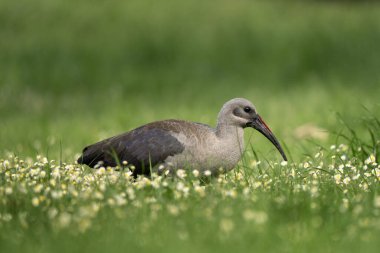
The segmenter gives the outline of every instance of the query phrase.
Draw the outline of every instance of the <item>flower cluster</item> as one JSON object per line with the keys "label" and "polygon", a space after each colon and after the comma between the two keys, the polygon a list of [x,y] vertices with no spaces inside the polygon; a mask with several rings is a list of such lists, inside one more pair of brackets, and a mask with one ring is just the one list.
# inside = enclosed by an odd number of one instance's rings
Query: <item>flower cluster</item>
{"label": "flower cluster", "polygon": [[[377,192],[380,179],[380,167],[373,153],[364,161],[349,156],[347,145],[339,145],[326,150],[320,150],[315,154],[298,163],[290,162],[263,162],[254,160],[250,155],[233,171],[215,177],[208,171],[178,169],[174,175],[158,175],[154,173],[149,177],[134,178],[129,170],[100,167],[94,170],[82,165],[59,163],[38,155],[35,160],[30,158],[24,160],[12,155],[0,161],[0,227],[10,222],[16,222],[22,229],[28,229],[34,216],[43,217],[54,231],[69,229],[75,233],[82,233],[96,226],[96,220],[104,214],[110,212],[118,219],[125,219],[139,213],[143,209],[149,222],[141,225],[141,229],[146,229],[146,225],[157,220],[160,215],[177,217],[190,212],[192,217],[199,217],[209,222],[214,222],[221,235],[229,234],[238,227],[239,222],[263,226],[271,221],[271,209],[274,205],[278,210],[285,209],[290,205],[298,205],[303,202],[307,204],[307,210],[318,215],[321,209],[328,207],[322,202],[331,197],[332,202],[339,204],[338,208],[342,213],[347,212],[358,218],[358,226],[364,226],[364,220],[375,219],[380,216],[380,197]],[[368,192],[372,192],[371,208],[375,210],[370,216],[364,216],[363,200]],[[183,231],[178,234],[180,239],[187,238],[189,232]],[[229,207],[230,203],[240,203],[238,207]],[[320,217],[316,215],[315,224],[320,224]],[[197,207],[192,204],[196,202],[201,204]],[[380,229],[380,223],[373,223]]]}

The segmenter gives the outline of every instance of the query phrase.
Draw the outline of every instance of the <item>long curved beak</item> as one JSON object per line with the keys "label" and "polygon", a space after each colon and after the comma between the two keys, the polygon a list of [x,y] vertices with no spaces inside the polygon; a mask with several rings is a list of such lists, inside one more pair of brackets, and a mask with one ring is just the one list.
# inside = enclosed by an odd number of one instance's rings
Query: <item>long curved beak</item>
{"label": "long curved beak", "polygon": [[271,141],[271,142],[277,149],[280,153],[284,160],[287,161],[287,158],[280,144],[270,129],[259,115],[257,115],[258,117],[254,119],[253,120],[252,122],[248,122],[247,125],[247,127],[251,127],[255,129],[265,136],[267,139]]}

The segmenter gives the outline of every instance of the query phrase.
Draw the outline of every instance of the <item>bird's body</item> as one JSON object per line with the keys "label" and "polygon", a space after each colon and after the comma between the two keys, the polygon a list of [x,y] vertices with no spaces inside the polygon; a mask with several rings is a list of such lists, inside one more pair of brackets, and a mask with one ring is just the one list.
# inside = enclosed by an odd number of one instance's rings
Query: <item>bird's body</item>
{"label": "bird's body", "polygon": [[[227,102],[220,111],[216,129],[204,124],[178,120],[167,120],[150,123],[123,134],[109,138],[84,148],[82,156],[78,159],[78,163],[85,164],[93,167],[100,162],[105,166],[114,166],[125,161],[130,165],[135,166],[134,175],[141,174],[150,174],[151,170],[156,170],[160,173],[166,170],[172,171],[179,168],[186,169],[196,169],[201,172],[208,170],[213,174],[230,170],[235,167],[242,155],[244,147],[244,136],[243,129],[251,124],[254,120],[263,122],[250,102],[244,99],[234,99]],[[265,133],[257,129],[269,138],[273,136],[274,139],[270,139],[276,146],[281,148],[274,136]],[[266,129],[271,133],[268,127],[263,123]],[[283,152],[279,149],[285,160]]]}
{"label": "bird's body", "polygon": [[196,169],[200,171],[209,170],[215,175],[219,169],[228,170],[232,169],[240,159],[244,148],[243,129],[235,129],[236,131],[228,135],[224,135],[219,133],[216,128],[212,128],[209,126],[193,122],[168,120],[163,122],[171,124],[177,125],[180,131],[172,133],[174,137],[180,141],[184,146],[184,150],[180,153],[170,156],[165,160],[165,164],[175,168],[189,168]]}

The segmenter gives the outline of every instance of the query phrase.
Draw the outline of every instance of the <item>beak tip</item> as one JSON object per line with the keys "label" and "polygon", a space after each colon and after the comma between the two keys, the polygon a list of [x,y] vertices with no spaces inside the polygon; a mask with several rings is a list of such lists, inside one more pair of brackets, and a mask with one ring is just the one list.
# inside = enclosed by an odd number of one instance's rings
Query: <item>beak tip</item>
{"label": "beak tip", "polygon": [[267,139],[271,141],[280,153],[284,161],[288,161],[287,157],[286,157],[285,153],[280,144],[272,132],[267,125],[259,115],[258,118],[255,120],[246,124],[247,127],[251,127],[255,129],[265,136]]}

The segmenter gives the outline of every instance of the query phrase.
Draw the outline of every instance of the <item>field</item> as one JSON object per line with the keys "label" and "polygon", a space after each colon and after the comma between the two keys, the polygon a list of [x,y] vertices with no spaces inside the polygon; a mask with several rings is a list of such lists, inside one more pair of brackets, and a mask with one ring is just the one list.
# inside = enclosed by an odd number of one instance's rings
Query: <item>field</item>
{"label": "field", "polygon": [[[374,1],[207,1],[191,0],[184,2],[169,0],[120,1],[52,0],[19,1],[1,0],[0,8],[0,252],[248,252],[378,252],[380,229],[380,6]],[[232,97],[245,97],[252,101],[280,141],[290,159],[286,164],[271,144],[254,129],[245,129],[246,151],[241,161],[233,171],[216,178],[204,177],[191,170],[180,170],[174,178],[154,175],[133,180],[128,171],[103,168],[95,170],[74,163],[84,146],[155,120],[175,118],[206,123],[214,126],[221,106]]]}

